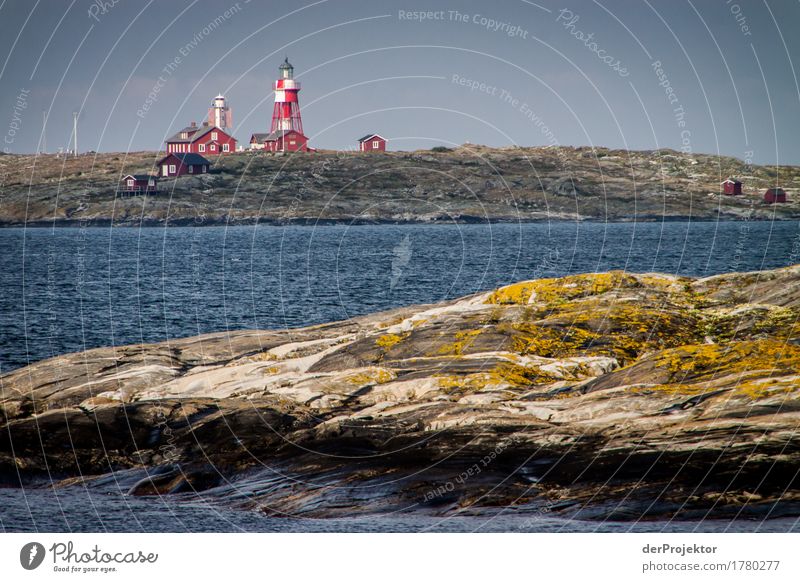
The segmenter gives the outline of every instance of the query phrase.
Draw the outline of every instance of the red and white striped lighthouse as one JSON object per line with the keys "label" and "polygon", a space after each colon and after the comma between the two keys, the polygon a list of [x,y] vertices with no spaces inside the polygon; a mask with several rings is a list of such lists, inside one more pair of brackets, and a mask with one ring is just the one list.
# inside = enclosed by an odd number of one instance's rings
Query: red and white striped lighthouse
{"label": "red and white striped lighthouse", "polygon": [[298,93],[301,88],[299,83],[293,79],[293,68],[286,57],[284,63],[279,66],[280,78],[274,82],[275,101],[270,133],[279,132],[295,131],[302,135],[303,131],[298,98]]}

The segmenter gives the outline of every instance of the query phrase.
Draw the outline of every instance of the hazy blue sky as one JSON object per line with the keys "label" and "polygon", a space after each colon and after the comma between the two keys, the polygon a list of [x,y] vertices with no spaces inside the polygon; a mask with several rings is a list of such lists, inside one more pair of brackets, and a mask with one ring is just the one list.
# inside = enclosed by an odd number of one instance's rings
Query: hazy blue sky
{"label": "hazy blue sky", "polygon": [[[50,111],[46,136],[48,151],[69,143],[72,110],[80,110],[79,145],[81,150],[120,151],[160,148],[165,137],[193,119],[201,122],[214,95],[223,92],[234,110],[235,136],[244,143],[252,132],[268,130],[272,107],[271,83],[285,54],[303,85],[300,96],[304,125],[314,147],[348,148],[362,135],[375,130],[391,140],[390,149],[410,149],[468,142],[492,145],[591,145],[640,149],[663,147],[747,157],[758,163],[800,163],[800,92],[794,66],[800,66],[800,1],[661,0],[473,1],[454,2],[321,0],[316,2],[116,0],[0,0],[0,131],[8,151],[35,152],[41,132],[43,110]],[[435,11],[421,22],[409,12]]]}

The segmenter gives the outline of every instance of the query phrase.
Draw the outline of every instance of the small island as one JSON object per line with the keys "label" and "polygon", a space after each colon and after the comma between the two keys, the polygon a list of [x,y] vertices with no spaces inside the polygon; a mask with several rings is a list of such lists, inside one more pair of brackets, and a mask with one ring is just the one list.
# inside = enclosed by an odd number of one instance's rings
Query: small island
{"label": "small island", "polygon": [[277,516],[335,517],[392,512],[422,512],[433,515],[482,514],[498,511],[599,520],[769,518],[800,515],[800,375],[800,265],[772,271],[724,274],[701,279],[618,271],[525,281],[449,302],[410,307],[307,328],[219,333],[155,344],[103,348],[52,358],[0,376],[0,480],[8,486],[69,486],[110,480],[130,495],[206,495],[228,504]]}
{"label": "small island", "polygon": [[[570,221],[800,220],[800,168],[792,166],[758,166],[735,158],[701,154],[686,154],[672,150],[633,151],[586,147],[515,147],[495,148],[466,144],[458,147],[403,152],[359,151],[271,152],[263,150],[229,153],[209,158],[210,170],[179,176],[160,177],[156,192],[148,191],[146,176],[158,174],[163,152],[103,153],[67,157],[54,155],[0,155],[3,195],[0,201],[0,226],[193,226],[251,224],[325,224],[436,223]],[[769,189],[781,190],[786,198],[766,196]],[[739,185],[729,191],[724,183],[730,179]],[[144,186],[138,186],[135,177],[144,176]]]}

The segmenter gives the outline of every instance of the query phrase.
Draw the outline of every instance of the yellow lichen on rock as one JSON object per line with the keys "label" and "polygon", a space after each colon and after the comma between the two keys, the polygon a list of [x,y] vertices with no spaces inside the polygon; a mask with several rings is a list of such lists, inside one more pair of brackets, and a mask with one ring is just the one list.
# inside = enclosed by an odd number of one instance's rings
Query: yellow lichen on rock
{"label": "yellow lichen on rock", "polygon": [[369,384],[384,384],[396,379],[396,374],[390,370],[380,367],[368,368],[347,376],[345,380],[347,383],[358,386],[363,386]]}
{"label": "yellow lichen on rock", "polygon": [[481,328],[476,330],[460,331],[455,333],[455,341],[444,345],[440,346],[437,352],[440,355],[446,355],[461,356],[464,352],[475,340],[475,338],[482,332]]}
{"label": "yellow lichen on rock", "polygon": [[774,375],[782,375],[800,370],[800,347],[771,339],[752,340],[727,344],[701,344],[687,345],[667,350],[658,356],[656,362],[659,367],[666,368],[673,378],[696,379],[710,377],[719,377],[735,373],[758,373],[768,377]]}
{"label": "yellow lichen on rock", "polygon": [[377,346],[385,350],[387,350],[391,348],[405,339],[411,334],[407,333],[395,334],[389,333],[391,334],[385,334],[378,337],[375,342]]}
{"label": "yellow lichen on rock", "polygon": [[507,384],[512,387],[516,387],[521,388],[552,381],[552,377],[544,373],[537,367],[507,363],[503,363],[496,366],[489,372],[489,376],[494,382]]}
{"label": "yellow lichen on rock", "polygon": [[535,288],[535,281],[530,281],[509,285],[495,290],[486,301],[487,304],[501,304],[499,305],[514,304],[523,305],[528,303]]}
{"label": "yellow lichen on rock", "polygon": [[736,386],[733,393],[755,400],[778,396],[785,398],[796,398],[798,393],[800,393],[800,380],[796,377],[789,378],[773,378],[745,381]]}
{"label": "yellow lichen on rock", "polygon": [[545,278],[513,284],[495,290],[486,300],[486,304],[494,304],[507,305],[511,304],[524,305],[534,301],[549,304],[571,300],[576,298],[602,294],[619,287],[633,287],[641,285],[636,278],[621,271],[612,271],[607,273],[593,273],[567,276],[562,278]]}
{"label": "yellow lichen on rock", "polygon": [[495,366],[488,371],[462,375],[446,374],[439,374],[435,375],[439,387],[446,392],[457,391],[478,391],[486,389],[511,388],[524,388],[555,380],[552,376],[546,374],[534,366],[526,366],[509,363],[503,363]]}
{"label": "yellow lichen on rock", "polygon": [[487,386],[489,381],[488,374],[484,373],[474,373],[476,374],[460,375],[439,374],[435,375],[438,387],[446,393],[457,391],[471,390],[480,390]]}
{"label": "yellow lichen on rock", "polygon": [[578,327],[570,327],[563,329],[557,329],[523,322],[510,325],[513,331],[511,348],[513,352],[523,355],[535,355],[543,357],[562,357],[575,354],[579,348],[583,347],[598,337],[598,334]]}

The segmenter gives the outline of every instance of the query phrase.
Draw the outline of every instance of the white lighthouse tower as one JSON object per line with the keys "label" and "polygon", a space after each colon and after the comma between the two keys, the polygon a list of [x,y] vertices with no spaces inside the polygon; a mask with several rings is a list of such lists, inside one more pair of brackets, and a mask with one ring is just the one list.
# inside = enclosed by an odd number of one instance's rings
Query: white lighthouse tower
{"label": "white lighthouse tower", "polygon": [[222,95],[218,95],[214,100],[208,113],[208,121],[209,125],[218,127],[218,128],[229,131],[232,129],[232,112],[230,108],[227,104],[226,98]]}

